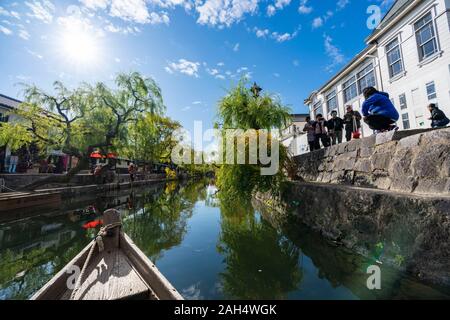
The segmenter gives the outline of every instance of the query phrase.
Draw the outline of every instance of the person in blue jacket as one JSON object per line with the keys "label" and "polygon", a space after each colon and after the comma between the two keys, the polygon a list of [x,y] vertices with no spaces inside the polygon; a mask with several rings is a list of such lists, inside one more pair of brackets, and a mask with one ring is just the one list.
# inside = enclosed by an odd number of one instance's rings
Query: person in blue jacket
{"label": "person in blue jacket", "polygon": [[368,87],[363,90],[363,94],[366,100],[364,102],[362,108],[363,119],[369,126],[372,130],[381,131],[387,131],[395,129],[395,124],[399,118],[399,114],[389,98],[389,94],[384,92],[379,92],[373,87]]}

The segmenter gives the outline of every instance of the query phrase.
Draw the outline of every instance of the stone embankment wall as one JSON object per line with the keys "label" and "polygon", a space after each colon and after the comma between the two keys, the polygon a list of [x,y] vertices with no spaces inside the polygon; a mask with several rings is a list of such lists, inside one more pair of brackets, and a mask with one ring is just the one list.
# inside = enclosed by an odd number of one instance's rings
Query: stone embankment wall
{"label": "stone embankment wall", "polygon": [[337,245],[341,245],[370,259],[374,264],[378,261],[404,271],[428,283],[450,287],[450,197],[413,195],[380,190],[349,186],[296,182],[289,182],[281,196],[274,198],[271,193],[257,194],[256,198],[276,212],[277,224],[284,224],[299,227],[305,225],[321,234],[324,238],[332,241]]}
{"label": "stone embankment wall", "polygon": [[425,194],[450,194],[450,128],[435,130],[415,130],[392,132],[385,133],[341,144],[295,157],[297,167],[296,178],[301,181],[337,184],[345,184],[368,187],[401,192]]}

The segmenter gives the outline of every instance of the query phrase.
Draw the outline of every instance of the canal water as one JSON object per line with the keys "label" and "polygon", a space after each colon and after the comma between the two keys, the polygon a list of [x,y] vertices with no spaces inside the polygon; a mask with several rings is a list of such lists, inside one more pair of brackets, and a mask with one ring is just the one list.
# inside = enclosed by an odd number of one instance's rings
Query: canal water
{"label": "canal water", "polygon": [[270,212],[260,213],[251,206],[228,205],[219,201],[216,196],[216,188],[207,181],[203,181],[182,185],[174,183],[165,184],[155,187],[100,196],[79,204],[63,205],[60,211],[47,215],[0,225],[0,299],[28,299],[80,251],[96,235],[97,229],[87,228],[101,217],[98,213],[108,207],[115,207],[121,210],[125,231],[186,299],[413,299],[450,299],[450,289],[430,287],[398,271],[382,265],[381,290],[368,290],[366,283],[369,276],[366,271],[370,262],[360,256],[329,243],[316,234],[303,227],[291,225],[277,228],[271,225]]}

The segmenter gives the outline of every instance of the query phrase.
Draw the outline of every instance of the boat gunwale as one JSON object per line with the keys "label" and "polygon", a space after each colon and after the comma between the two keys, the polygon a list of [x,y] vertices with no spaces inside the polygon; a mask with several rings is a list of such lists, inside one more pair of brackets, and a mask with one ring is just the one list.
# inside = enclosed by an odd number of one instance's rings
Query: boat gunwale
{"label": "boat gunwale", "polygon": [[[120,249],[130,261],[132,266],[143,281],[156,295],[159,300],[184,300],[180,293],[178,292],[150,259],[140,250],[126,233],[120,231]],[[39,290],[29,300],[60,300],[67,291],[67,287],[62,287],[69,277],[72,273],[68,272],[70,267],[75,265],[81,268],[87,257],[92,245],[96,244],[94,239]]]}

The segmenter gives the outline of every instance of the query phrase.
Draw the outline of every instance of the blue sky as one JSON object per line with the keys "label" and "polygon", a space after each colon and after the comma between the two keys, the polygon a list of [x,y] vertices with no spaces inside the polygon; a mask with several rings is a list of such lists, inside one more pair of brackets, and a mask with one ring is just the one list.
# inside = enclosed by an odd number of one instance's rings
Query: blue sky
{"label": "blue sky", "polygon": [[18,1],[0,0],[0,93],[20,98],[20,82],[34,83],[50,92],[53,81],[60,80],[72,87],[83,81],[94,83],[100,81],[113,85],[111,80],[118,71],[136,71],[155,78],[162,88],[169,115],[191,130],[195,120],[202,120],[205,128],[211,127],[214,120],[217,102],[240,77],[246,75],[268,92],[279,95],[284,103],[290,106],[295,113],[306,112],[303,101],[312,90],[320,86],[358,52],[364,48],[364,39],[371,32],[366,26],[368,6],[377,4],[385,11],[392,4],[393,0],[70,0],[38,0]]}

